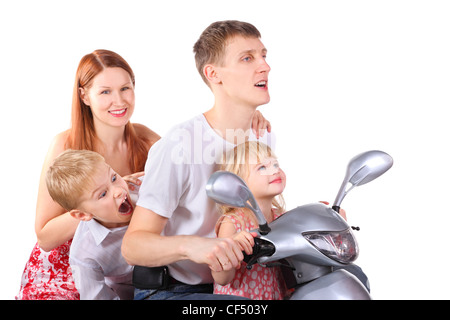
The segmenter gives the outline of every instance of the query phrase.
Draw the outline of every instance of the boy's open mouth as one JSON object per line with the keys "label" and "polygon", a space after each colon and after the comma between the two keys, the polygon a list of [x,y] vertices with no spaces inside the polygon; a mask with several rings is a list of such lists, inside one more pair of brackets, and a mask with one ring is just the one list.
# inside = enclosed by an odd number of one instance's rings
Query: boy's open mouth
{"label": "boy's open mouth", "polygon": [[128,198],[128,196],[126,196],[119,208],[119,212],[123,215],[127,215],[132,213],[133,212],[133,208],[131,203]]}

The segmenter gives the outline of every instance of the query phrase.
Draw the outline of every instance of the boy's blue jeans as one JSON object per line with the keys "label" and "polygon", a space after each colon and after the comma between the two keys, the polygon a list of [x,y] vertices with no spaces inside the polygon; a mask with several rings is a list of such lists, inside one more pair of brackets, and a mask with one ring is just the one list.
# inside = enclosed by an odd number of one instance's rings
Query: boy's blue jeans
{"label": "boy's blue jeans", "polygon": [[248,299],[241,297],[229,295],[218,295],[212,294],[213,288],[212,284],[195,285],[179,284],[171,284],[168,288],[164,290],[140,289],[135,289],[135,293],[134,298],[136,300],[244,300],[248,300]]}

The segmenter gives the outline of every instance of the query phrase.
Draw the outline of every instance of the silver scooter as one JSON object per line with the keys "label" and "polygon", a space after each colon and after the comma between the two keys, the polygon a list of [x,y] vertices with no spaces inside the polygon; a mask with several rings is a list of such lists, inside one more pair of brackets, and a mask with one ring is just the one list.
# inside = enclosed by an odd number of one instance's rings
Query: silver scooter
{"label": "silver scooter", "polygon": [[235,174],[225,171],[217,171],[210,178],[206,187],[207,195],[217,203],[233,207],[247,208],[253,211],[258,219],[259,229],[254,231],[258,234],[252,254],[245,259],[248,268],[257,263],[268,266],[282,265],[284,270],[289,272],[283,272],[288,287],[295,288],[294,292],[290,298],[294,300],[334,300],[341,299],[362,300],[371,299],[370,294],[358,278],[346,270],[339,268],[351,265],[357,258],[359,249],[351,228],[347,223],[338,213],[342,200],[352,188],[365,184],[377,178],[391,168],[394,160],[385,152],[375,150],[364,152],[351,159],[348,165],[346,174],[332,208],[321,203],[316,203],[300,206],[283,214],[269,225],[261,211],[254,197],[243,180]]}

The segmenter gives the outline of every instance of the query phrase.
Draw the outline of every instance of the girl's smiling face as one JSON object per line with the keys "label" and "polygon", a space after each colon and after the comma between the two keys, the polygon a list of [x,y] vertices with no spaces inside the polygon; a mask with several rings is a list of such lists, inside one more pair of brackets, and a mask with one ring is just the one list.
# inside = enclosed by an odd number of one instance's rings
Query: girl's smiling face
{"label": "girl's smiling face", "polygon": [[84,194],[79,204],[78,208],[91,218],[95,218],[99,223],[108,228],[114,228],[128,225],[134,209],[131,203],[130,196],[128,192],[128,187],[126,182],[106,164],[102,164],[100,168],[96,172],[93,178],[93,183]]}
{"label": "girl's smiling face", "polygon": [[273,157],[265,158],[258,160],[253,157],[252,161],[250,161],[248,176],[246,180],[248,186],[256,198],[272,198],[282,193],[286,184],[286,175],[280,167],[277,159]]}

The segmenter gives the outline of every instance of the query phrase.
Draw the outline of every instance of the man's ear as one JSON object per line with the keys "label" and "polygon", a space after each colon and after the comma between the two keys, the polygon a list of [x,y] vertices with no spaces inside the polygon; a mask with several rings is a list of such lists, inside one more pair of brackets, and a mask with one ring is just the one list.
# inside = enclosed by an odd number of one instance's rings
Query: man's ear
{"label": "man's ear", "polygon": [[92,219],[93,218],[92,214],[88,213],[82,211],[77,209],[74,209],[70,211],[70,215],[73,217],[82,221],[88,221]]}
{"label": "man's ear", "polygon": [[220,84],[221,82],[220,76],[219,75],[217,71],[215,66],[210,64],[206,64],[203,70],[203,72],[205,76],[208,81],[214,84]]}
{"label": "man's ear", "polygon": [[83,102],[88,106],[90,106],[90,103],[89,98],[85,89],[83,88],[79,88],[80,97]]}

